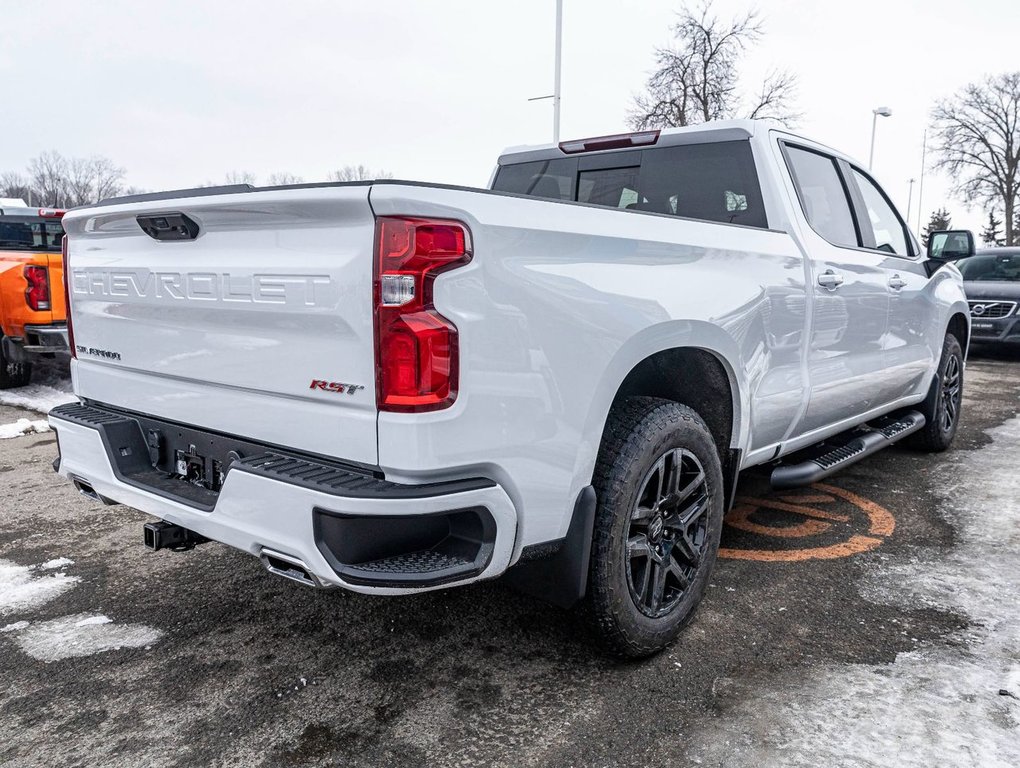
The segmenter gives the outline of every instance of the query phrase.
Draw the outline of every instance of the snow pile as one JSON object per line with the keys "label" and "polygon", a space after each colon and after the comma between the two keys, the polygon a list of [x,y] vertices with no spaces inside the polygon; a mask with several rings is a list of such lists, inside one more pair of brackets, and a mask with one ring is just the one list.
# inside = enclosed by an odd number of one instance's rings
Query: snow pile
{"label": "snow pile", "polygon": [[792,671],[776,679],[732,683],[724,698],[734,709],[705,729],[694,728],[691,757],[701,764],[792,766],[905,766],[960,765],[1004,768],[1020,765],[1020,616],[1016,590],[1020,582],[1020,478],[1015,465],[1020,436],[1020,418],[988,432],[995,442],[981,449],[948,455],[933,489],[943,497],[942,511],[957,533],[958,543],[951,551],[919,550],[913,556],[870,567],[861,586],[862,594],[871,601],[912,608],[932,606],[968,615],[974,624],[946,644],[902,654],[890,665],[830,665],[814,670],[814,678],[805,683],[802,672]]}
{"label": "snow pile", "polygon": [[28,566],[21,566],[6,560],[0,560],[0,616],[38,607],[56,598],[73,587],[79,581],[78,577],[57,573],[44,576],[36,576],[32,574],[32,568]]}
{"label": "snow pile", "polygon": [[9,439],[29,434],[49,432],[50,428],[48,422],[44,420],[31,420],[22,418],[11,424],[0,425],[0,439]]}
{"label": "snow pile", "polygon": [[74,561],[65,557],[61,557],[45,562],[37,567],[42,570],[51,570],[65,567],[66,566],[74,564]]}
{"label": "snow pile", "polygon": [[65,380],[55,386],[50,384],[31,384],[27,386],[8,390],[0,390],[0,404],[5,405],[24,408],[46,414],[53,408],[59,405],[70,402],[76,402],[77,398],[72,393],[70,380]]}
{"label": "snow pile", "polygon": [[0,404],[29,409],[45,414],[58,405],[78,400],[73,395],[67,356],[59,355],[52,359],[38,359],[33,364],[32,382],[29,386],[6,390],[0,390]]}
{"label": "snow pile", "polygon": [[15,643],[27,654],[41,661],[50,662],[68,658],[80,657],[123,648],[147,647],[163,636],[160,630],[140,624],[116,624],[107,616],[100,614],[75,614],[27,626],[14,633]]}

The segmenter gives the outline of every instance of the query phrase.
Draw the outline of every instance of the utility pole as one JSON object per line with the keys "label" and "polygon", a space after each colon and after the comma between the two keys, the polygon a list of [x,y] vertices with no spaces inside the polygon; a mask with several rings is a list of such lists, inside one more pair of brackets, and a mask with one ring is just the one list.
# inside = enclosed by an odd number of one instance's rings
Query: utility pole
{"label": "utility pole", "polygon": [[914,178],[909,178],[908,202],[907,213],[906,217],[908,223],[909,222],[911,211],[912,191],[915,180]]}
{"label": "utility pole", "polygon": [[926,128],[923,135],[921,167],[919,186],[919,198],[917,216],[916,232],[920,233],[923,199],[923,186],[925,173],[926,155]]}

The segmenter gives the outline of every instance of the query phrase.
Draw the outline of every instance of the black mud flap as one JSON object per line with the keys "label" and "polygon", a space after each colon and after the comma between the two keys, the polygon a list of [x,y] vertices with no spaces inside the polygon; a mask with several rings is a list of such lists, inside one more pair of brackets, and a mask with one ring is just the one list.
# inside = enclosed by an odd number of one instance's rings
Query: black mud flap
{"label": "black mud flap", "polygon": [[565,609],[571,608],[586,595],[593,528],[597,501],[595,491],[590,485],[582,489],[577,499],[566,536],[561,540],[526,549],[520,560],[503,575],[502,581],[517,590]]}

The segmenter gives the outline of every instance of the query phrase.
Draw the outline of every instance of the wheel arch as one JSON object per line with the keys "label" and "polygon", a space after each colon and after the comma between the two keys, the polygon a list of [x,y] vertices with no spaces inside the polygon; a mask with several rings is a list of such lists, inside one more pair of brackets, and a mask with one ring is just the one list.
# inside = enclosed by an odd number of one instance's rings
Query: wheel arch
{"label": "wheel arch", "polygon": [[[584,432],[587,449],[579,454],[576,475],[578,488],[590,483],[606,423],[612,406],[622,397],[637,395],[661,397],[693,407],[705,420],[719,447],[729,487],[739,467],[740,450],[747,441],[749,402],[747,388],[737,362],[740,358],[737,342],[718,326],[706,322],[690,321],[675,321],[650,328],[634,337],[617,352],[601,381],[591,405]],[[720,399],[723,408],[706,407]],[[681,375],[664,377],[677,370]]]}
{"label": "wheel arch", "polygon": [[964,353],[965,359],[967,354],[969,345],[970,327],[969,316],[964,314],[962,311],[957,310],[950,318],[947,327],[947,333],[952,333],[959,341]]}

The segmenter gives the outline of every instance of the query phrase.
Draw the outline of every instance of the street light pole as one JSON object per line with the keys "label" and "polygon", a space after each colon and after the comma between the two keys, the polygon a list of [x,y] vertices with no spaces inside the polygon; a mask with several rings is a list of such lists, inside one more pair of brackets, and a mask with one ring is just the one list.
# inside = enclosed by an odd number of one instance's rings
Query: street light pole
{"label": "street light pole", "polygon": [[887,117],[892,115],[892,110],[888,107],[880,107],[873,110],[873,123],[871,137],[871,142],[868,167],[870,171],[873,165],[873,161],[875,141],[877,118],[879,116]]}
{"label": "street light pole", "polygon": [[553,106],[554,117],[553,134],[553,141],[558,144],[560,135],[561,80],[562,40],[562,22],[563,0],[556,0],[556,32],[555,55],[555,68]]}
{"label": "street light pole", "polygon": [[910,216],[911,214],[912,192],[913,186],[915,182],[914,178],[909,178],[908,205],[906,215],[906,219],[909,227]]}

